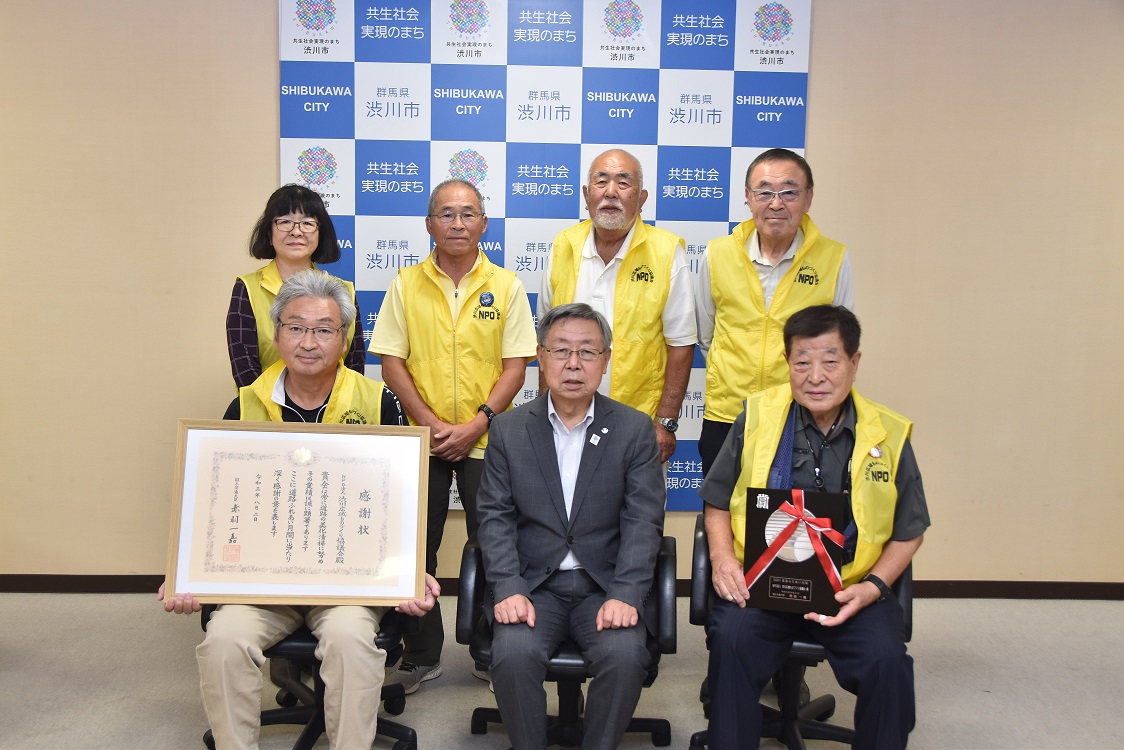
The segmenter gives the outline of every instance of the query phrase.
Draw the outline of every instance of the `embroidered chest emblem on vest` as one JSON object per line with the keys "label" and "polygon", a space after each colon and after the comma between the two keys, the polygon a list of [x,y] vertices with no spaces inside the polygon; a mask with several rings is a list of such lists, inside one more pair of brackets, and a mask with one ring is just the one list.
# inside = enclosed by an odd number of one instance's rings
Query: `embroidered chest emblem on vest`
{"label": "embroidered chest emblem on vest", "polygon": [[804,265],[798,270],[795,281],[798,283],[814,286],[819,285],[819,277],[815,267],[808,265]]}
{"label": "embroidered chest emblem on vest", "polygon": [[341,416],[340,421],[341,424],[367,424],[367,419],[363,414],[353,409],[347,411]]}
{"label": "embroidered chest emblem on vest", "polygon": [[864,466],[864,478],[868,481],[875,482],[888,483],[892,480],[890,463],[885,458],[877,458],[867,462]]}
{"label": "embroidered chest emblem on vest", "polygon": [[472,317],[477,320],[484,321],[495,321],[497,322],[501,320],[501,311],[495,307],[491,307],[493,300],[489,300],[487,304],[484,303],[482,298],[481,304],[476,307],[473,312]]}
{"label": "embroidered chest emblem on vest", "polygon": [[631,271],[630,280],[634,282],[640,282],[655,283],[655,275],[651,268],[644,264],[642,264]]}

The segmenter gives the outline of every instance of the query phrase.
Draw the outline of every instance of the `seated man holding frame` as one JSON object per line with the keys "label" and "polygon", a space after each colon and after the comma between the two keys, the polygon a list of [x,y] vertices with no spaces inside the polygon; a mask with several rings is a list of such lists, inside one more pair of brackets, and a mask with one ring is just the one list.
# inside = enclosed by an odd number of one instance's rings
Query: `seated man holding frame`
{"label": "seated man holding frame", "polygon": [[[386,654],[374,644],[385,608],[361,606],[282,606],[220,605],[209,619],[205,640],[196,648],[205,708],[217,748],[257,748],[259,739],[263,652],[305,623],[320,642],[315,655],[322,661],[321,674],[326,688],[324,707],[329,744],[335,748],[370,748],[374,742]],[[318,270],[305,270],[285,281],[270,309],[280,361],[264,371],[254,383],[242,388],[225,415],[228,420],[328,423],[364,421],[368,424],[401,425],[406,424],[397,398],[385,386],[344,367],[341,361],[349,348],[345,333],[355,319],[355,306],[349,291],[340,280]],[[431,610],[440,592],[436,580],[427,574],[425,599],[403,603],[396,610],[419,617]],[[166,611],[185,614],[200,611],[200,603],[188,592],[163,602]],[[164,600],[163,585],[157,595]]]}
{"label": "seated man holding frame", "polygon": [[[862,397],[853,389],[859,358],[860,322],[845,307],[821,305],[795,312],[784,325],[784,346],[791,382],[752,395],[735,422],[701,488],[712,567],[712,583],[718,596],[708,637],[710,710],[709,746],[715,750],[758,746],[761,728],[760,691],[782,664],[797,634],[823,644],[840,685],[857,696],[854,747],[881,750],[904,748],[915,721],[912,658],[906,653],[903,614],[888,587],[906,570],[930,523],[921,478],[909,439],[913,424],[899,414]],[[769,487],[849,494],[851,522],[846,526],[841,590],[834,595],[841,608],[835,616],[770,611],[746,606],[749,597],[744,570],[747,489]]]}

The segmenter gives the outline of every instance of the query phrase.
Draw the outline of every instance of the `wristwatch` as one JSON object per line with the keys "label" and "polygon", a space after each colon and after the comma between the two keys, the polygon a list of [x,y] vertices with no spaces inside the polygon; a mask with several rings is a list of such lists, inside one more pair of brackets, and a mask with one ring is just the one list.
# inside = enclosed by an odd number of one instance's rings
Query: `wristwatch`
{"label": "wristwatch", "polygon": [[880,592],[879,602],[886,600],[891,594],[891,590],[882,579],[872,574],[867,574],[861,581],[873,583],[879,590]]}
{"label": "wristwatch", "polygon": [[679,423],[674,419],[663,417],[657,417],[653,420],[658,424],[661,425],[664,429],[671,433],[675,433],[679,427]]}
{"label": "wristwatch", "polygon": [[486,404],[482,404],[478,407],[478,411],[484,413],[488,421],[489,426],[496,415],[495,412]]}

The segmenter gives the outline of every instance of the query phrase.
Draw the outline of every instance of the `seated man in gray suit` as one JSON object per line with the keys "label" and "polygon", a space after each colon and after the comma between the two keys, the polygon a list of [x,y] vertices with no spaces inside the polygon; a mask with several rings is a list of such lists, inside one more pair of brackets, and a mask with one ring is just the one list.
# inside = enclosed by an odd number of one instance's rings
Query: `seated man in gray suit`
{"label": "seated man in gray suit", "polygon": [[478,498],[479,538],[488,586],[494,601],[492,680],[501,717],[516,750],[546,748],[546,662],[561,642],[570,637],[580,645],[593,677],[586,706],[583,748],[616,748],[639,699],[648,660],[646,624],[655,622],[652,612],[645,612],[662,531],[665,488],[652,420],[641,412],[596,393],[611,353],[611,331],[605,318],[584,303],[557,306],[539,318],[538,360],[548,393],[523,406],[495,417]]}

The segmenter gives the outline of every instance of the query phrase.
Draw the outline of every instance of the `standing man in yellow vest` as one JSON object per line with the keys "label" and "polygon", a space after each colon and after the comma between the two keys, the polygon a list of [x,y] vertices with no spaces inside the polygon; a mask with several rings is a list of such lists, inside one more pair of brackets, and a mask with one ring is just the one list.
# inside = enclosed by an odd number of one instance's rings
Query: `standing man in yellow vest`
{"label": "standing man in yellow vest", "polygon": [[[718,596],[708,634],[710,714],[709,746],[715,750],[755,746],[761,730],[760,691],[781,665],[795,636],[823,643],[840,685],[856,695],[854,749],[881,750],[904,748],[915,719],[912,658],[906,652],[903,612],[889,588],[910,563],[930,523],[922,481],[910,442],[912,424],[905,417],[859,395],[853,388],[859,360],[860,325],[845,307],[823,305],[794,312],[783,328],[784,349],[790,373],[789,382],[752,395],[736,420],[699,492],[705,503],[705,522],[712,566],[712,584]],[[749,597],[743,570],[747,496],[748,488],[802,489],[850,494],[850,518],[844,530],[842,590],[834,596],[842,607],[836,616],[768,611],[745,606]]]}
{"label": "standing man in yellow vest", "polygon": [[[386,294],[371,338],[370,351],[381,356],[383,378],[398,396],[412,424],[431,427],[426,567],[429,574],[436,574],[437,557],[448,512],[448,496],[454,471],[470,537],[478,528],[476,504],[489,425],[496,414],[507,409],[524,382],[527,359],[536,355],[537,343],[527,293],[514,272],[493,264],[477,246],[488,224],[479,190],[469,182],[453,179],[435,186],[429,200],[425,227],[434,240],[434,250],[421,264],[401,269]],[[444,633],[438,607],[435,616],[424,618],[420,634],[406,636],[402,668],[392,679],[403,684],[408,694],[416,691],[422,682],[439,677]]]}
{"label": "standing man in yellow vest", "polygon": [[[555,306],[572,302],[586,302],[611,322],[615,354],[598,392],[648,414],[655,421],[660,462],[667,461],[675,449],[679,413],[688,382],[696,339],[693,297],[683,238],[641,222],[640,211],[647,197],[640,162],[629,152],[614,148],[593,159],[583,194],[591,218],[565,230],[556,236],[538,300],[539,317]],[[540,376],[540,390],[546,389]]]}
{"label": "standing man in yellow vest", "polygon": [[764,151],[750,165],[746,175],[745,196],[753,217],[737,226],[730,235],[711,241],[700,264],[696,293],[699,344],[707,363],[704,419],[698,447],[705,477],[746,397],[788,380],[788,374],[782,347],[782,331],[786,320],[796,311],[813,305],[832,304],[854,309],[851,263],[843,245],[823,236],[807,214],[813,198],[812,170],[804,158],[790,150],[777,148]]}

